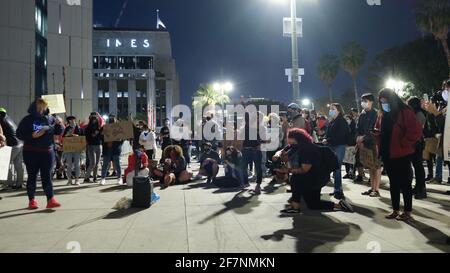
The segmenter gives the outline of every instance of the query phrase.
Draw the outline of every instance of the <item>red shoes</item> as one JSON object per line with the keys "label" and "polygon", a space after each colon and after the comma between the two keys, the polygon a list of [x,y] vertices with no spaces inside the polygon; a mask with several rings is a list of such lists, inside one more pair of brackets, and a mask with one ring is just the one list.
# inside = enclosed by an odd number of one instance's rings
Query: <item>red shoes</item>
{"label": "red shoes", "polygon": [[35,201],[34,199],[29,201],[28,209],[30,210],[34,210],[38,209],[38,205],[37,201]]}
{"label": "red shoes", "polygon": [[48,209],[60,207],[61,206],[60,202],[59,204],[53,196],[49,201],[48,200],[47,206],[46,208]]}

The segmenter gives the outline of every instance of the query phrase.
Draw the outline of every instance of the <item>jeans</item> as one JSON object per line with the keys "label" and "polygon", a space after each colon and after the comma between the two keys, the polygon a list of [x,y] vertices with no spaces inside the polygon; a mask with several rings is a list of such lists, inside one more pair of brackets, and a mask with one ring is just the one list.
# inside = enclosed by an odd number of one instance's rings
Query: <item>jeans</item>
{"label": "jeans", "polygon": [[345,150],[346,146],[344,145],[340,145],[336,146],[331,146],[330,148],[333,150],[337,157],[338,158],[339,168],[335,173],[334,171],[334,193],[343,192],[342,185],[342,176],[341,172],[342,162],[344,158],[345,154]]}
{"label": "jeans", "polygon": [[72,152],[70,153],[64,153],[64,157],[66,161],[67,169],[67,174],[68,178],[71,178],[72,174],[72,172],[75,172],[75,177],[77,180],[80,176],[80,158],[81,154],[77,152]]}
{"label": "jeans", "polygon": [[109,168],[109,164],[112,160],[113,164],[113,165],[118,177],[121,178],[121,172],[120,159],[120,155],[104,155],[103,158],[103,163],[101,177],[103,179],[105,179]]}
{"label": "jeans", "polygon": [[10,164],[12,164],[16,173],[16,181],[13,181],[13,178],[11,169],[9,170],[8,177],[8,186],[22,186],[23,182],[24,175],[23,160],[23,146],[21,145],[19,146],[13,146],[11,155]]}
{"label": "jeans", "polygon": [[[262,181],[262,165],[261,167],[262,161],[262,154],[260,150],[256,148],[243,148],[242,154],[243,156],[243,163],[246,168],[250,164],[254,163],[255,167],[256,175],[257,179],[256,183],[261,185]],[[248,175],[244,175],[244,184],[248,184]]]}
{"label": "jeans", "polygon": [[404,212],[412,212],[412,184],[413,174],[411,166],[411,161],[410,157],[404,157],[396,159],[388,159],[383,162],[390,182],[390,189],[391,199],[393,210],[398,211],[400,210],[400,193],[404,194],[403,195],[404,203]]}
{"label": "jeans", "polygon": [[96,178],[98,173],[98,166],[100,159],[101,149],[100,145],[88,145],[87,150],[87,155],[89,163],[89,165],[86,172],[86,177],[84,178],[88,179],[91,175],[92,171],[93,173],[93,177]]}
{"label": "jeans", "polygon": [[54,151],[41,153],[39,152],[30,152],[24,151],[23,154],[24,163],[25,163],[28,175],[27,186],[27,192],[29,200],[33,200],[35,197],[37,178],[38,173],[40,173],[43,188],[48,201],[54,196],[53,189],[53,185],[51,179],[51,172],[54,165],[55,159],[55,155]]}

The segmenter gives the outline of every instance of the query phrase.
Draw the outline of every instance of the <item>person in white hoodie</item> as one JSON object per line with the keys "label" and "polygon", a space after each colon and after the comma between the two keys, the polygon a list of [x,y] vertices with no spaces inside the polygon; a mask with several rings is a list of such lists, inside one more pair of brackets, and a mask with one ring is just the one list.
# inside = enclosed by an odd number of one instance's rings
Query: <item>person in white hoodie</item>
{"label": "person in white hoodie", "polygon": [[143,130],[140,136],[139,140],[139,144],[143,146],[144,146],[145,151],[150,161],[151,160],[152,160],[156,154],[156,148],[157,150],[156,141],[156,137],[155,133],[148,128],[148,126],[144,124],[143,126]]}

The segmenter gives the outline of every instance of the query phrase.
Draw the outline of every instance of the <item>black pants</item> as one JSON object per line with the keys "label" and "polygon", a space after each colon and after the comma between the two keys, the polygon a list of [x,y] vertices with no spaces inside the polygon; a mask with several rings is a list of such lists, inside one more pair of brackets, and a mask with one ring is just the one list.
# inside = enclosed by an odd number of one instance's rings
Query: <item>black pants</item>
{"label": "black pants", "polygon": [[321,189],[312,189],[308,187],[305,187],[301,177],[293,175],[290,180],[291,181],[292,197],[292,202],[300,203],[302,198],[305,202],[308,208],[312,210],[319,210],[332,211],[334,208],[334,204],[333,202],[321,200]]}
{"label": "black pants", "polygon": [[404,203],[404,212],[412,212],[412,182],[413,176],[411,164],[411,156],[394,159],[389,159],[383,160],[385,169],[389,178],[390,182],[390,189],[391,201],[393,210],[398,211],[400,210],[400,193],[404,194],[403,195]]}
{"label": "black pants", "polygon": [[428,177],[430,178],[434,177],[433,172],[434,174],[434,163],[436,160],[436,156],[434,154],[430,154],[430,156],[428,160],[427,161]]}
{"label": "black pants", "polygon": [[154,150],[146,150],[145,152],[149,160],[153,160]]}
{"label": "black pants", "polygon": [[346,171],[346,174],[349,175],[354,173],[354,165],[346,163],[344,163]]}
{"label": "black pants", "polygon": [[415,178],[416,182],[416,189],[421,190],[425,190],[426,186],[425,185],[425,170],[423,164],[423,151],[422,147],[418,147],[415,152],[412,158],[412,162],[414,169]]}
{"label": "black pants", "polygon": [[29,200],[33,200],[35,197],[37,178],[38,173],[40,173],[43,188],[47,198],[49,200],[54,196],[53,189],[53,185],[51,179],[51,172],[53,168],[55,160],[55,155],[54,151],[48,152],[32,152],[24,151],[23,154],[24,163],[25,163],[28,175],[27,186],[27,192]]}

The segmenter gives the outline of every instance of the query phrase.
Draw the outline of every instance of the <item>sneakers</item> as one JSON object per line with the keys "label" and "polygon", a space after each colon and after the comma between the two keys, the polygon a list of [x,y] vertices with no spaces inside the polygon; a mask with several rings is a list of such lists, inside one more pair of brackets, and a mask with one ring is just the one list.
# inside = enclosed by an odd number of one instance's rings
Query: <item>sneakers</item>
{"label": "sneakers", "polygon": [[100,185],[102,185],[102,186],[106,184],[106,179],[103,178],[102,180],[101,178]]}
{"label": "sneakers", "polygon": [[335,192],[333,195],[335,199],[342,200],[346,199],[345,198],[344,194],[342,193],[344,192]]}
{"label": "sneakers", "polygon": [[355,184],[356,183],[362,183],[363,181],[363,177],[359,175],[354,179]]}
{"label": "sneakers", "polygon": [[289,215],[293,215],[301,213],[300,209],[295,209],[291,207],[288,208],[280,211],[281,214]]}
{"label": "sneakers", "polygon": [[29,201],[28,209],[30,210],[34,210],[38,209],[38,205],[37,201],[34,200],[36,199],[33,199]]}
{"label": "sneakers", "polygon": [[256,195],[260,195],[261,193],[261,188],[260,184],[257,184],[255,188],[254,192]]}
{"label": "sneakers", "polygon": [[55,198],[53,197],[47,202],[47,206],[46,208],[48,209],[57,208],[61,206],[61,204],[57,202]]}
{"label": "sneakers", "polygon": [[117,185],[122,186],[123,184],[122,178],[118,178],[117,181]]}
{"label": "sneakers", "polygon": [[373,191],[374,190],[370,189],[367,191],[362,193],[362,195],[367,196],[369,196]]}
{"label": "sneakers", "polygon": [[339,203],[340,208],[341,206],[342,211],[352,213],[354,212],[353,207],[345,200],[341,200]]}
{"label": "sneakers", "polygon": [[78,179],[75,179],[75,184],[76,186],[80,186],[81,184]]}
{"label": "sneakers", "polygon": [[395,219],[399,216],[399,213],[395,211],[390,214],[386,216],[385,217],[385,218],[390,220]]}
{"label": "sneakers", "polygon": [[416,193],[415,192],[414,198],[415,196],[415,199],[419,200],[426,199],[427,197],[427,192],[425,191],[420,191]]}
{"label": "sneakers", "polygon": [[404,213],[396,217],[396,220],[399,221],[405,221],[403,222],[413,221],[414,219],[409,213],[407,214],[408,213]]}

